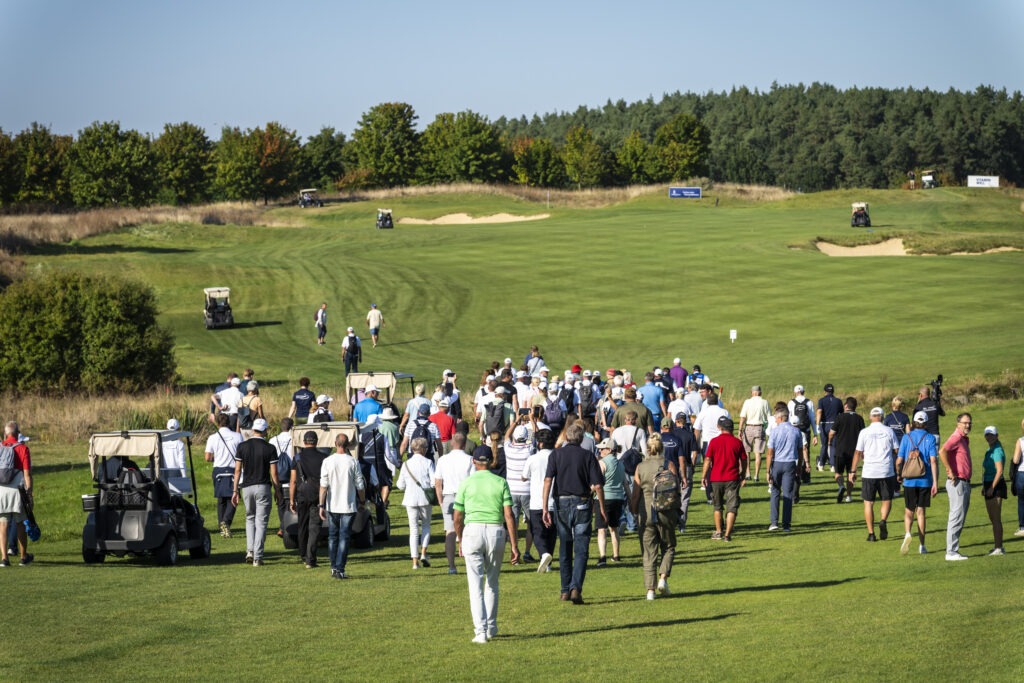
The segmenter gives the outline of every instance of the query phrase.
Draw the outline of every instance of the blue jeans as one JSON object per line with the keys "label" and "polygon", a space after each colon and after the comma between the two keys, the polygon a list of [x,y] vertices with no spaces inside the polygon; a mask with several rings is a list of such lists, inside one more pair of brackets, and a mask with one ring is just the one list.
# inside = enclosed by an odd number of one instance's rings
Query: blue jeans
{"label": "blue jeans", "polygon": [[574,589],[582,593],[589,555],[589,544],[591,536],[592,503],[590,497],[560,496],[557,500],[557,525],[559,540],[559,563],[562,594]]}
{"label": "blue jeans", "polygon": [[1024,529],[1024,467],[1020,471],[1019,469],[1016,476],[1018,511],[1018,521],[1020,529]]}
{"label": "blue jeans", "polygon": [[329,529],[328,549],[329,559],[332,570],[344,572],[347,560],[350,535],[355,513],[328,513]]}
{"label": "blue jeans", "polygon": [[771,492],[770,513],[770,524],[776,526],[779,522],[779,499],[782,499],[782,527],[787,530],[791,527],[793,502],[796,491],[798,464],[794,462],[773,462],[770,474],[775,484]]}

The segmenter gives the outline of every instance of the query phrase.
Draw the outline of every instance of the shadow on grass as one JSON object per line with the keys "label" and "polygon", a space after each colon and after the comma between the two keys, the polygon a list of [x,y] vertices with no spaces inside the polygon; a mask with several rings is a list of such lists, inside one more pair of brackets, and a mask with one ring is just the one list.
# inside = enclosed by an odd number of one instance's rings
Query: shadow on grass
{"label": "shadow on grass", "polygon": [[727,595],[744,592],[757,592],[777,590],[806,589],[815,589],[835,586],[864,579],[864,577],[852,577],[843,579],[819,581],[809,581],[778,584],[743,586],[687,592],[686,596],[691,597],[720,595]]}
{"label": "shadow on grass", "polygon": [[142,246],[127,246],[119,244],[95,245],[84,245],[76,243],[66,243],[64,244],[51,244],[37,245],[31,249],[31,253],[42,255],[98,254],[146,253],[151,254],[170,254],[191,253],[195,249],[185,248]]}
{"label": "shadow on grass", "polygon": [[252,322],[237,322],[233,325],[235,329],[245,329],[272,326],[283,325],[282,321],[256,321]]}
{"label": "shadow on grass", "polygon": [[[658,621],[645,621],[621,624],[611,624],[580,629],[564,630],[542,633],[509,636],[509,640],[525,640],[568,636],[592,633],[599,633],[611,631],[628,630],[656,627],[674,626],[722,620],[741,615],[743,613],[726,613],[723,614],[705,617],[684,618]],[[642,600],[645,598],[641,597],[629,600]],[[592,604],[598,604],[598,601],[588,601]]]}
{"label": "shadow on grass", "polygon": [[410,340],[391,342],[387,342],[389,343],[382,342],[378,344],[378,348],[383,347],[404,345],[424,342],[429,340],[425,339],[414,339]]}

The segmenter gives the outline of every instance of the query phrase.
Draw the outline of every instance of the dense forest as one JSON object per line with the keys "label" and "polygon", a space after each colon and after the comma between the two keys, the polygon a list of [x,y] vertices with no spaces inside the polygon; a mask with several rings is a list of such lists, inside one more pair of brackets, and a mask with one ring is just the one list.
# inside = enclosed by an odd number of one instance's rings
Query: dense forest
{"label": "dense forest", "polygon": [[674,93],[633,103],[608,101],[603,107],[491,120],[471,111],[440,114],[420,131],[414,107],[405,103],[380,103],[365,112],[350,137],[328,126],[304,141],[294,131],[275,121],[247,131],[226,125],[214,142],[201,127],[187,122],[168,124],[158,137],[123,129],[118,122],[96,122],[71,137],[35,123],[15,135],[0,129],[0,206],[7,210],[115,205],[192,204],[216,200],[271,200],[291,196],[298,188],[314,186],[326,191],[454,182],[513,183],[532,186],[574,188],[683,181],[695,177],[813,191],[847,187],[895,188],[907,182],[908,172],[935,169],[943,184],[962,184],[968,174],[998,175],[1004,185],[1024,185],[1024,102],[1021,94],[981,86],[972,92],[869,88],[843,89],[817,84],[773,86],[766,92],[741,88],[719,93]]}

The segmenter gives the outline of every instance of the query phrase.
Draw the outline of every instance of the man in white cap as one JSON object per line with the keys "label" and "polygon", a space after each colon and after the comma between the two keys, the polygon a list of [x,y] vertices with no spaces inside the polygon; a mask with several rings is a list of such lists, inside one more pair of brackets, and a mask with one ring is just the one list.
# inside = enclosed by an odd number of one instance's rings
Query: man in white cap
{"label": "man in white cap", "polygon": [[376,303],[371,303],[371,307],[366,316],[366,321],[371,335],[373,347],[376,348],[379,341],[379,330],[385,323],[382,312],[378,308]]}
{"label": "man in white cap", "polygon": [[277,450],[265,440],[268,427],[266,419],[257,418],[253,426],[254,436],[239,445],[235,458],[232,502],[236,507],[241,498],[246,508],[246,562],[258,567],[263,565],[266,530],[270,512],[272,492],[281,504],[280,485],[276,465],[278,457]]}
{"label": "man in white cap", "polygon": [[362,348],[360,338],[356,335],[353,327],[349,326],[347,329],[347,333],[342,343],[342,354],[343,358],[345,375],[358,371],[358,365],[362,360]]}
{"label": "man in white cap", "polygon": [[[687,370],[681,366],[681,359],[677,357],[673,359],[673,366],[669,371],[669,375],[672,380],[673,384],[677,389],[686,385],[688,376]],[[674,417],[675,413],[669,413]]]}
{"label": "man in white cap", "polygon": [[[919,410],[913,416],[912,429],[901,441],[896,463],[898,481],[902,483],[905,503],[904,526],[905,536],[900,550],[901,554],[907,554],[912,544],[912,525],[915,517],[917,521],[920,554],[928,554],[925,543],[926,523],[926,512],[933,497],[937,494],[938,460],[938,452],[934,437],[926,429],[928,414]],[[907,477],[905,470],[908,460],[914,458],[920,460],[925,473],[918,477]]]}
{"label": "man in white cap", "polygon": [[[184,443],[179,439],[163,443],[163,462],[160,467],[168,471],[161,476],[185,477],[186,457]],[[180,427],[179,420],[172,418],[167,421],[166,428],[169,431],[179,431]]]}
{"label": "man in white cap", "polygon": [[309,414],[308,424],[319,422],[326,422],[333,421],[334,417],[330,407],[333,398],[325,394],[321,394],[317,396],[315,410]]}
{"label": "man in white cap", "polygon": [[899,446],[891,429],[882,424],[884,410],[880,407],[873,407],[869,415],[869,425],[859,432],[849,479],[851,491],[855,479],[858,464],[863,460],[862,485],[862,498],[864,505],[864,518],[869,532],[867,538],[867,542],[875,542],[873,504],[876,497],[880,497],[881,503],[878,538],[884,541],[888,538],[887,521],[897,484],[894,463],[895,454]]}
{"label": "man in white cap", "polygon": [[798,422],[797,426],[807,439],[811,446],[817,446],[818,442],[817,427],[815,423],[815,407],[812,401],[804,396],[804,386],[799,384],[794,387],[794,398],[788,402],[788,407],[790,415],[798,418]]}
{"label": "man in white cap", "polygon": [[530,420],[526,415],[520,415],[517,420],[511,423],[504,435],[504,448],[506,468],[505,475],[511,492],[513,517],[517,528],[521,517],[527,526],[525,552],[521,559],[526,562],[534,561],[530,553],[532,546],[532,535],[530,529],[530,483],[522,478],[526,462],[536,451],[530,437],[530,432],[525,423]]}
{"label": "man in white cap", "polygon": [[227,415],[229,421],[228,426],[233,431],[237,431],[238,411],[243,395],[240,389],[241,380],[236,376],[230,379],[230,385],[226,388],[213,394],[211,398],[217,412],[222,413]]}
{"label": "man in white cap", "polygon": [[364,398],[354,405],[352,420],[361,423],[366,423],[368,418],[372,415],[378,415],[382,412],[383,408],[378,400],[379,392],[378,388],[373,384],[368,384],[364,389]]}

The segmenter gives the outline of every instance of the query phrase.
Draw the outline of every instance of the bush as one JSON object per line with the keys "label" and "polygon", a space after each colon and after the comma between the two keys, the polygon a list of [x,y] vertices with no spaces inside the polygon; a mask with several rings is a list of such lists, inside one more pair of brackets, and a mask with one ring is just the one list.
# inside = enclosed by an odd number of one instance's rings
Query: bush
{"label": "bush", "polygon": [[176,367],[173,354],[173,338],[167,330],[157,325],[155,295],[150,287],[113,277],[95,277],[72,273],[57,273],[21,280],[11,285],[0,297],[0,387],[14,391],[81,390],[89,392],[134,391],[174,379]]}

